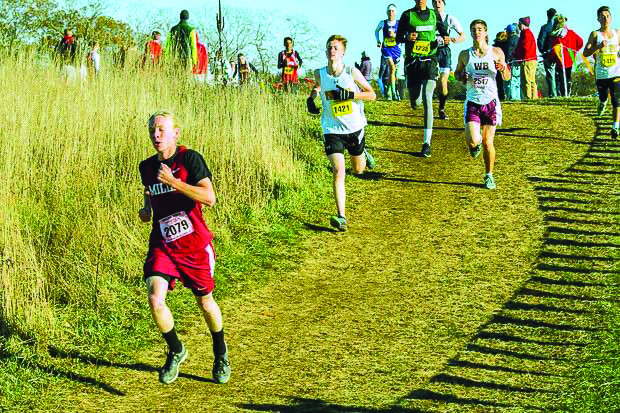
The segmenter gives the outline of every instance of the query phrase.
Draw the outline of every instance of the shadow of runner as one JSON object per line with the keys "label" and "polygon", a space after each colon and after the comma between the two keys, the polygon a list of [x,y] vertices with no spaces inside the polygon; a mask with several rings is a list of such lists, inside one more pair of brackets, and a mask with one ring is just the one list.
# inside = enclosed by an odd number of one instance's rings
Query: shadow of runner
{"label": "shadow of runner", "polygon": [[238,404],[237,407],[244,410],[251,411],[277,412],[284,413],[299,413],[322,412],[347,413],[427,413],[426,411],[415,409],[408,409],[395,406],[384,409],[371,409],[362,407],[344,406],[327,402],[323,400],[299,398],[290,398],[290,404],[283,405],[275,404]]}
{"label": "shadow of runner", "polygon": [[[477,411],[479,407],[502,408],[518,407],[522,409],[544,411],[555,408],[558,399],[539,399],[536,394],[556,394],[560,389],[544,377],[564,377],[555,371],[559,366],[573,363],[578,352],[591,342],[598,329],[595,321],[597,309],[596,303],[618,303],[610,289],[618,286],[608,278],[620,272],[603,265],[615,262],[620,245],[608,240],[620,234],[619,222],[615,218],[620,212],[613,197],[617,195],[617,171],[609,171],[610,163],[583,161],[594,153],[613,153],[616,146],[607,139],[600,125],[587,153],[581,160],[553,177],[528,177],[534,185],[544,222],[554,222],[544,232],[542,247],[531,275],[498,312],[482,325],[461,352],[449,361],[441,371],[430,379],[427,388],[414,390],[400,402],[405,406],[421,407],[429,405],[416,403],[416,400],[436,403],[452,411],[454,405],[460,405],[462,411]],[[528,385],[527,376],[542,377],[538,382],[542,387]],[[598,220],[575,218],[574,214],[597,215]],[[552,197],[548,193],[571,193],[571,198]],[[554,204],[565,203],[581,206],[577,208]],[[606,226],[604,231],[598,230],[594,226]],[[578,145],[586,142],[572,141]]]}
{"label": "shadow of runner", "polygon": [[[50,346],[48,348],[48,352],[52,358],[67,359],[72,359],[77,360],[84,364],[105,367],[120,368],[143,372],[159,373],[160,368],[142,363],[122,363],[112,362],[94,357],[84,355],[74,351],[66,352]],[[210,382],[215,383],[213,379],[180,372],[179,371],[179,377],[201,382]],[[119,395],[125,395],[123,393]]]}

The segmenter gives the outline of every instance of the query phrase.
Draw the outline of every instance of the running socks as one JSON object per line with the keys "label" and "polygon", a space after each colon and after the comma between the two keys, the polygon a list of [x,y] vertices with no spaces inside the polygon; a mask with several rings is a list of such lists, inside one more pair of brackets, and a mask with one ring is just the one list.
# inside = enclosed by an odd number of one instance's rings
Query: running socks
{"label": "running socks", "polygon": [[424,129],[424,142],[425,144],[429,144],[431,143],[432,133],[432,129]]}
{"label": "running socks", "polygon": [[170,350],[171,351],[175,353],[181,353],[182,351],[182,344],[177,335],[175,328],[173,327],[170,331],[166,333],[162,333],[162,335],[168,346]]}
{"label": "running socks", "polygon": [[445,105],[447,100],[447,95],[439,94],[439,110],[443,110],[445,109]]}
{"label": "running socks", "polygon": [[223,329],[218,332],[215,332],[211,331],[211,333],[213,341],[213,351],[216,356],[222,355],[226,353],[227,349],[224,338],[224,331]]}

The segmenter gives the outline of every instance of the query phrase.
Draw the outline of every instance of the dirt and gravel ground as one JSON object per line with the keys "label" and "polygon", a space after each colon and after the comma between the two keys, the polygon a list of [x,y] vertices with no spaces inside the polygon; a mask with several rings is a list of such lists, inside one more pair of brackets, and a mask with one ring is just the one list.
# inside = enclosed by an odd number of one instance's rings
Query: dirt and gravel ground
{"label": "dirt and gravel ground", "polygon": [[[379,165],[363,179],[347,176],[349,232],[336,234],[327,226],[331,210],[319,211],[305,226],[316,233],[305,244],[307,252],[294,272],[282,274],[279,281],[222,302],[233,373],[227,386],[210,383],[211,340],[199,315],[179,321],[190,354],[177,381],[171,385],[158,384],[156,370],[164,360],[161,349],[146,349],[133,360],[102,363],[82,359],[83,369],[74,373],[85,383],[65,402],[68,410],[95,411],[155,411],[178,412],[278,411],[293,412],[318,411],[363,412],[400,411],[529,411],[550,408],[557,403],[555,392],[567,383],[566,376],[597,319],[590,311],[592,302],[577,297],[609,297],[609,290],[597,285],[597,271],[611,271],[618,244],[618,143],[610,142],[592,119],[591,103],[568,106],[505,104],[503,125],[497,133],[496,191],[482,188],[483,161],[470,159],[462,133],[461,102],[448,105],[449,121],[435,121],[432,158],[420,158],[422,111],[412,113],[405,102],[379,102],[367,106],[367,141]],[[600,257],[583,263],[578,255]],[[599,227],[579,219],[608,223]],[[584,267],[584,271],[571,272],[570,267]]]}

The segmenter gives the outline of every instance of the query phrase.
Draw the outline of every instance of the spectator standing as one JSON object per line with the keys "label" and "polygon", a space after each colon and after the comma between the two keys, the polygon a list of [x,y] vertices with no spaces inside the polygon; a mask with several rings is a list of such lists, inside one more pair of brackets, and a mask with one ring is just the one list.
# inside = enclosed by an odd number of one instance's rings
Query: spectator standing
{"label": "spectator standing", "polygon": [[370,83],[372,76],[372,66],[370,58],[366,54],[364,50],[361,55],[361,60],[360,64],[355,63],[355,66],[362,74],[366,80]]}
{"label": "spectator standing", "polygon": [[557,12],[554,8],[547,9],[547,23],[541,27],[537,41],[538,49],[542,56],[545,73],[545,78],[548,91],[548,97],[553,97],[557,96],[555,74],[555,65],[551,57],[551,33],[553,29],[554,22],[553,19]]}
{"label": "spectator standing", "polygon": [[166,57],[184,70],[188,70],[198,63],[198,43],[197,34],[195,28],[188,23],[190,13],[186,10],[182,10],[180,14],[180,19],[179,23],[171,28],[166,41],[165,48]]}
{"label": "spectator standing", "polygon": [[[507,56],[508,42],[508,33],[504,30],[497,33],[496,37],[492,46],[501,49],[505,56]],[[499,70],[496,74],[497,92],[500,101],[504,101],[505,97],[504,88],[505,88],[502,74]]]}
{"label": "spectator standing", "polygon": [[529,27],[530,23],[530,16],[519,18],[519,30],[521,31],[515,53],[515,58],[521,65],[521,86],[525,99],[538,99],[538,94],[536,80],[537,56],[536,41],[534,36]]}
{"label": "spectator standing", "polygon": [[511,101],[521,101],[521,69],[514,56],[519,37],[516,24],[509,24],[505,30],[508,36],[506,46],[506,60],[511,70],[511,78],[503,83],[505,99]]}
{"label": "spectator standing", "polygon": [[56,47],[57,57],[61,66],[65,65],[69,65],[73,66],[75,62],[75,56],[77,48],[77,38],[73,34],[72,30],[68,28],[64,29],[64,34],[62,38],[59,42]]}
{"label": "spectator standing", "polygon": [[571,75],[576,53],[583,47],[583,39],[575,32],[566,25],[567,18],[560,14],[555,14],[553,30],[551,33],[551,47],[552,51],[551,55],[555,65],[555,74],[558,92],[559,96],[570,96],[572,82]]}

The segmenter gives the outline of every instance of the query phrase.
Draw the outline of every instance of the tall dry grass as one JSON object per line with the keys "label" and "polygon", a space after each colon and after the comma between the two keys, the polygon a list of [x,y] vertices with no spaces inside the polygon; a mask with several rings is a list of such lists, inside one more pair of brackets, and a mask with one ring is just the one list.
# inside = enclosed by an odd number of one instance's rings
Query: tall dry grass
{"label": "tall dry grass", "polygon": [[123,285],[140,285],[142,261],[150,226],[139,223],[136,213],[142,202],[138,163],[153,153],[145,126],[149,114],[163,108],[174,111],[182,119],[183,127],[180,142],[203,153],[211,172],[219,203],[205,216],[221,242],[233,242],[237,233],[247,230],[250,216],[257,232],[266,221],[276,199],[288,191],[301,190],[309,179],[307,171],[316,157],[300,130],[305,128],[306,118],[297,98],[272,96],[256,88],[222,89],[195,83],[189,76],[170,73],[132,70],[118,71],[106,64],[96,80],[66,82],[52,64],[36,64],[30,55],[0,62],[0,104],[4,109],[0,113],[1,200],[0,209],[0,318],[3,334],[30,338],[37,341],[64,334],[72,326],[58,323],[58,313],[69,307],[76,309],[75,314],[115,304]]}

